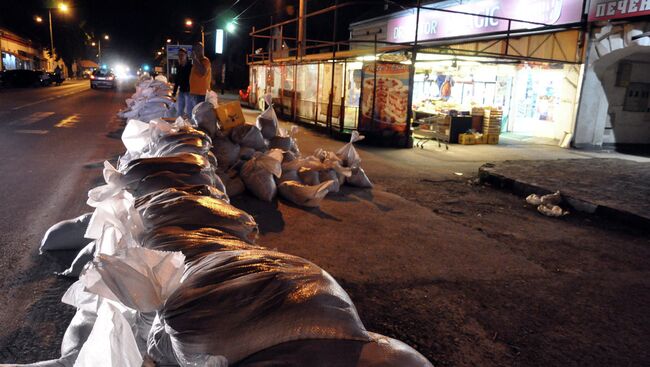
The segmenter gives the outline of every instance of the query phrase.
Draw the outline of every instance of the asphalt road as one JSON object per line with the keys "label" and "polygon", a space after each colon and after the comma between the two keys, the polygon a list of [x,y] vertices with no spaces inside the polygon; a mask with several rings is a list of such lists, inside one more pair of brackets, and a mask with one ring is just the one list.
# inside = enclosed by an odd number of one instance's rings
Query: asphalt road
{"label": "asphalt road", "polygon": [[101,182],[101,163],[123,151],[122,143],[109,133],[119,128],[117,121],[113,118],[129,93],[125,90],[91,90],[87,81],[69,81],[60,86],[31,89],[0,89],[0,196],[3,202],[0,219],[0,363],[29,362],[57,357],[60,341],[74,310],[60,302],[60,297],[72,281],[52,275],[65,268],[66,256],[57,259],[47,255],[38,255],[38,246],[45,231],[57,221],[77,216],[89,210],[85,203],[88,190]]}

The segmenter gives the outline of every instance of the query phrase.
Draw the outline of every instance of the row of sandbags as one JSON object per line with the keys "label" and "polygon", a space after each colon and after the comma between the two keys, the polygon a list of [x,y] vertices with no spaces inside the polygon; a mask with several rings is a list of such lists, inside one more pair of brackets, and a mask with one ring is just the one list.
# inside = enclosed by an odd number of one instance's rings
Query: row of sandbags
{"label": "row of sandbags", "polygon": [[158,76],[154,79],[149,77],[138,80],[135,87],[136,91],[130,98],[126,99],[126,107],[117,113],[118,117],[126,119],[137,119],[143,121],[148,121],[155,118],[164,117],[172,117],[176,115],[175,101],[172,97],[172,87],[164,76]]}
{"label": "row of sandbags", "polygon": [[[153,123],[148,126],[150,139],[139,152],[131,151],[136,158],[125,160],[116,168],[106,162],[104,170],[106,184],[89,191],[88,204],[95,209],[87,220],[84,237],[92,241],[92,261],[85,265],[79,280],[64,294],[63,301],[78,308],[64,337],[60,359],[42,363],[38,366],[139,366],[143,364],[193,366],[431,366],[429,362],[413,349],[398,341],[366,331],[349,296],[328,273],[307,260],[256,245],[257,225],[251,216],[231,205],[216,172],[220,166],[203,147],[211,144],[210,136],[178,121],[172,124]],[[48,231],[48,236],[54,236],[63,229],[59,227]],[[50,238],[45,238],[43,249],[47,251]],[[85,219],[76,223],[83,229]]]}

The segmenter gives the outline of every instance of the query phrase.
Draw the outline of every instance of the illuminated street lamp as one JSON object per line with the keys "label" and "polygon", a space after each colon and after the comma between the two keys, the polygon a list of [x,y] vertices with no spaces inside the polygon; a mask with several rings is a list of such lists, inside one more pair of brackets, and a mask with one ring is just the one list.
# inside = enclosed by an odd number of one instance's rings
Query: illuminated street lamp
{"label": "illuminated street lamp", "polygon": [[192,27],[193,23],[194,22],[190,19],[186,19],[185,22],[185,26],[190,27]]}
{"label": "illuminated street lamp", "polygon": [[97,42],[94,42],[94,40],[91,44],[93,47],[96,46],[98,47],[98,54],[97,52],[98,61],[101,62],[101,38],[102,38],[107,41],[111,39],[110,38],[109,35],[106,34],[102,37],[98,38]]}
{"label": "illuminated street lamp", "polygon": [[[53,31],[52,18],[52,14],[51,12],[52,8],[48,8],[49,24],[50,38],[51,46],[51,51],[52,57],[54,54]],[[63,13],[67,13],[69,11],[69,7],[67,4],[63,3],[59,3],[56,7],[57,8]],[[41,23],[42,23],[43,19],[39,16],[35,17],[36,22]]]}
{"label": "illuminated street lamp", "polygon": [[171,43],[172,40],[169,38],[166,40],[166,43]]}
{"label": "illuminated street lamp", "polygon": [[236,25],[233,20],[226,25],[226,30],[230,33],[234,33],[234,32],[236,29]]}

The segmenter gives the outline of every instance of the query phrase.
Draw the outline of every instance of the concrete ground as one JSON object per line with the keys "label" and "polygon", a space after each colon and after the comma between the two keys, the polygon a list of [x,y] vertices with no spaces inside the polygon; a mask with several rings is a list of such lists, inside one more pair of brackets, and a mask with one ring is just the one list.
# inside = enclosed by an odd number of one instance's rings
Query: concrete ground
{"label": "concrete ground", "polygon": [[[345,189],[343,193],[329,195],[319,210],[303,210],[281,201],[265,205],[245,195],[236,200],[236,204],[255,214],[262,229],[261,244],[308,258],[333,274],[350,293],[368,329],[401,339],[418,349],[437,365],[464,366],[618,365],[639,366],[650,364],[650,344],[644,336],[650,328],[650,246],[650,237],[640,229],[578,213],[559,219],[543,217],[516,195],[476,183],[477,168],[488,161],[609,157],[613,154],[574,151],[547,145],[514,144],[492,146],[451,146],[449,150],[433,148],[400,150],[359,146],[363,167],[376,185],[374,190]],[[303,127],[297,136],[303,155],[319,147],[336,151],[343,143]],[[639,157],[613,155],[620,158],[642,161]],[[245,114],[251,122],[257,112],[249,111]]]}

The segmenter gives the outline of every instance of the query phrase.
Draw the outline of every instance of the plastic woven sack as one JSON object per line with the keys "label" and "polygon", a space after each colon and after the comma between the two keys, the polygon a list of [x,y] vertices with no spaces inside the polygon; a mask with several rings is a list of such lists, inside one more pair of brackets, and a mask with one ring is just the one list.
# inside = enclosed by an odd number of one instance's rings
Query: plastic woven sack
{"label": "plastic woven sack", "polygon": [[223,171],[227,170],[229,168],[236,163],[239,158],[240,149],[239,145],[232,142],[226,137],[214,138],[211,150],[216,157],[219,165],[218,168]]}
{"label": "plastic woven sack", "polygon": [[287,341],[305,339],[333,339],[370,340],[348,295],[329,274],[305,259],[272,251],[243,250],[213,253],[188,266],[176,291],[168,298],[159,314],[165,331],[170,334],[174,351],[180,362],[191,360],[201,355],[224,356],[231,365],[254,353]]}
{"label": "plastic woven sack", "polygon": [[281,166],[282,152],[275,150],[265,154],[258,154],[245,163],[240,172],[240,176],[246,187],[249,191],[250,190],[258,199],[271,202],[277,193],[277,189],[274,177],[280,177],[282,170]]}
{"label": "plastic woven sack", "polygon": [[253,242],[257,239],[258,227],[252,216],[222,200],[204,196],[188,195],[167,199],[163,196],[152,200],[138,207],[145,228],[149,230],[169,226],[187,226],[216,228],[237,236],[246,241]]}
{"label": "plastic woven sack", "polygon": [[329,187],[335,182],[330,180],[314,186],[306,185],[300,183],[296,181],[287,181],[281,182],[278,186],[278,191],[283,198],[290,201],[299,206],[312,207],[319,207],[322,200],[327,194]]}
{"label": "plastic woven sack", "polygon": [[183,253],[187,263],[191,262],[211,253],[219,251],[227,251],[249,249],[263,249],[262,247],[256,246],[244,241],[237,237],[215,228],[207,228],[187,229],[176,226],[158,228],[148,233],[146,237],[141,241],[143,247],[155,250],[172,252],[179,251]]}
{"label": "plastic woven sack", "polygon": [[344,166],[353,168],[359,166],[361,159],[353,144],[354,143],[363,139],[365,137],[359,134],[356,130],[352,132],[350,142],[346,144],[340,149],[335,153],[342,161]]}
{"label": "plastic woven sack", "polygon": [[194,106],[192,113],[192,119],[195,125],[201,130],[205,132],[211,137],[215,135],[215,132],[219,129],[216,114],[214,110],[215,106],[208,102],[201,102]]}
{"label": "plastic woven sack", "polygon": [[272,104],[258,116],[256,120],[256,126],[260,129],[262,134],[265,139],[270,139],[276,136],[279,124],[278,119],[274,110]]}
{"label": "plastic woven sack", "polygon": [[367,176],[364,170],[360,167],[352,168],[352,173],[350,177],[346,177],[346,182],[353,186],[364,188],[372,188],[373,185]]}
{"label": "plastic woven sack", "polygon": [[62,221],[57,223],[48,229],[43,238],[39,250],[40,254],[44,251],[69,250],[79,250],[86,246],[91,241],[84,237],[87,228],[93,213],[86,213],[78,217],[71,219]]}
{"label": "plastic woven sack", "polygon": [[245,124],[233,128],[230,135],[233,142],[237,143],[243,147],[248,147],[260,151],[266,150],[266,146],[261,131],[255,125]]}
{"label": "plastic woven sack", "polygon": [[353,367],[434,367],[427,359],[411,347],[397,340],[375,333],[369,333],[371,340],[370,342],[348,340],[300,340],[283,343],[259,352],[249,357],[237,364],[238,367],[263,367],[268,366],[299,367],[303,366],[318,367],[340,366]]}

